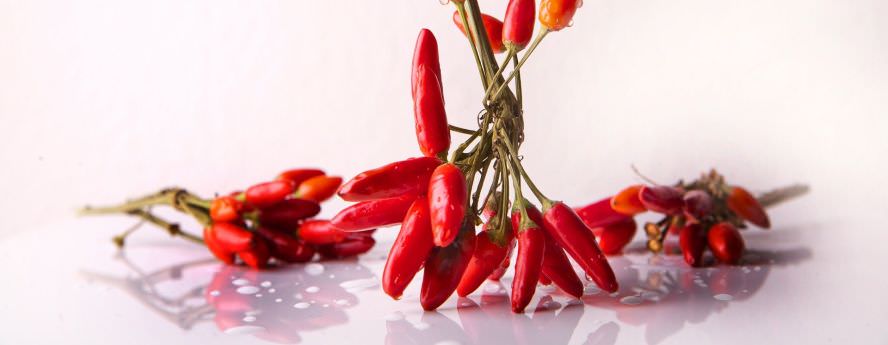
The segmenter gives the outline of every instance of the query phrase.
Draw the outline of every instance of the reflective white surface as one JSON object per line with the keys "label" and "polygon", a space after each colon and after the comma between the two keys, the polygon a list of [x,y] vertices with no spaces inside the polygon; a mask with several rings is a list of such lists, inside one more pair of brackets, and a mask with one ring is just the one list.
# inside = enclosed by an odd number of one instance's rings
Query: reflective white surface
{"label": "reflective white surface", "polygon": [[[423,312],[418,303],[418,280],[411,285],[403,299],[395,302],[382,293],[378,281],[395,228],[377,231],[380,244],[359,260],[314,262],[259,272],[218,264],[200,247],[169,237],[148,225],[130,238],[126,251],[117,251],[107,238],[133,224],[133,220],[121,217],[70,220],[0,241],[0,271],[3,275],[0,344],[40,343],[219,344],[250,343],[365,344],[539,344],[846,343],[885,344],[886,282],[875,261],[865,264],[845,249],[821,244],[843,231],[814,223],[795,221],[791,219],[777,218],[778,227],[770,231],[752,230],[744,232],[749,250],[741,267],[719,266],[696,269],[685,267],[679,256],[649,255],[634,242],[623,256],[610,258],[622,288],[612,297],[589,285],[582,300],[575,300],[550,287],[540,287],[526,315],[510,313],[507,294],[510,274],[500,284],[488,282],[467,299],[452,298],[436,312]],[[809,201],[780,210],[801,210]]]}

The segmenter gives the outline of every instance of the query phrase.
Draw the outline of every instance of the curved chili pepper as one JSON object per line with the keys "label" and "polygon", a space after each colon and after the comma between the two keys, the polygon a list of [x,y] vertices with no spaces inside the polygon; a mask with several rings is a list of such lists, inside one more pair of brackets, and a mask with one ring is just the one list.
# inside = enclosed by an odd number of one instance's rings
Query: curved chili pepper
{"label": "curved chili pepper", "polygon": [[684,212],[687,217],[692,220],[698,222],[711,213],[714,207],[712,199],[708,193],[702,190],[691,190],[684,194],[683,198],[684,200]]}
{"label": "curved chili pepper", "polygon": [[266,239],[270,245],[270,250],[271,256],[281,261],[291,263],[302,262],[306,262],[311,260],[315,252],[313,248],[296,238],[283,232],[264,227],[260,227],[257,231],[260,235]]}
{"label": "curved chili pepper", "polygon": [[349,234],[342,242],[318,246],[318,251],[323,257],[333,259],[350,257],[362,254],[372,249],[376,242],[373,237],[359,234]]}
{"label": "curved chili pepper", "polygon": [[297,234],[300,239],[308,243],[315,244],[329,244],[341,242],[345,239],[347,234],[332,225],[330,221],[313,219],[303,222],[299,227]]}
{"label": "curved chili pepper", "polygon": [[703,263],[702,258],[707,242],[706,234],[703,227],[697,223],[690,223],[681,228],[679,235],[679,244],[685,261],[691,266],[697,267],[702,266]]}
{"label": "curved chili pepper", "polygon": [[420,299],[421,304],[425,310],[434,310],[446,301],[453,293],[457,287],[472,255],[474,248],[475,236],[473,226],[468,221],[455,240],[446,247],[437,247],[433,249],[425,263]]}
{"label": "curved chili pepper", "polygon": [[729,209],[740,217],[759,227],[766,229],[770,227],[770,221],[768,216],[764,209],[753,195],[745,189],[741,187],[736,186],[731,189],[730,194],[727,199],[727,204]]}
{"label": "curved chili pepper", "polygon": [[447,163],[439,166],[432,174],[429,181],[428,191],[430,215],[435,245],[442,247],[448,246],[456,237],[462,226],[468,196],[465,179],[461,171],[453,163]]}
{"label": "curved chili pepper", "polygon": [[419,83],[418,78],[418,71],[421,66],[425,66],[433,71],[438,78],[439,88],[443,91],[443,86],[441,82],[441,71],[439,59],[438,45],[434,35],[430,30],[423,28],[418,35],[415,47],[412,67],[411,86],[412,84],[411,94],[415,95],[416,89]]}
{"label": "curved chili pepper", "polygon": [[428,199],[421,195],[413,202],[404,219],[397,237],[392,247],[385,265],[382,280],[382,289],[390,296],[395,299],[399,299],[410,282],[423,265],[434,247],[429,212]]}
{"label": "curved chili pepper", "polygon": [[563,291],[579,299],[583,294],[584,287],[582,282],[574,270],[564,251],[549,234],[549,231],[545,229],[546,225],[542,215],[535,207],[531,206],[527,208],[529,218],[539,225],[543,226],[546,246],[542,266],[542,275],[551,281]]}
{"label": "curved chili pepper", "polygon": [[245,201],[255,207],[262,208],[267,207],[283,200],[295,191],[295,187],[292,182],[278,180],[257,184],[250,187],[245,191]]}
{"label": "curved chili pepper", "polygon": [[267,208],[260,209],[258,219],[261,224],[284,228],[295,228],[302,221],[307,218],[317,215],[321,210],[320,206],[317,202],[298,198],[284,200]]}
{"label": "curved chili pepper", "polygon": [[[492,51],[497,54],[505,51],[505,47],[503,41],[504,23],[492,16],[482,13],[482,20]],[[452,18],[454,23],[460,31],[474,42],[474,38],[469,36],[463,24],[458,11],[454,11]],[[533,17],[533,13],[531,13],[531,21]]]}
{"label": "curved chili pepper", "polygon": [[535,24],[535,0],[510,0],[506,10],[503,23],[502,34],[503,41],[506,48],[511,49],[517,52],[523,49],[530,41],[533,35],[533,31]]}
{"label": "curved chili pepper", "polygon": [[620,191],[610,199],[610,205],[612,209],[618,213],[631,216],[640,213],[645,212],[647,209],[641,201],[639,197],[639,193],[643,186],[639,184],[630,186]]}
{"label": "curved chili pepper", "polygon": [[350,232],[354,232],[390,226],[398,224],[403,220],[409,208],[416,198],[415,196],[409,195],[400,197],[386,199],[366,201],[355,204],[344,209],[331,219],[331,224],[342,231]]}
{"label": "curved chili pepper", "polygon": [[592,229],[619,223],[631,218],[631,216],[626,215],[615,210],[612,206],[612,198],[605,198],[583,207],[575,209],[575,211],[580,218],[588,227]]}
{"label": "curved chili pepper", "polygon": [[674,187],[656,185],[658,186],[643,186],[639,191],[639,198],[644,206],[649,210],[663,214],[672,215],[680,213],[684,204],[682,191]]}
{"label": "curved chili pepper", "polygon": [[305,168],[298,168],[285,171],[279,174],[276,178],[276,180],[283,180],[290,181],[295,186],[297,186],[306,180],[313,177],[325,175],[324,171],[319,169]]}
{"label": "curved chili pepper", "polygon": [[267,243],[263,240],[257,240],[253,247],[247,250],[238,252],[237,254],[246,265],[254,269],[260,269],[267,266],[270,255],[270,250]]}
{"label": "curved chili pepper", "polygon": [[416,73],[417,77],[417,84],[413,95],[414,107],[415,130],[420,151],[427,157],[436,157],[440,154],[446,154],[450,145],[450,131],[448,126],[443,93],[439,80],[440,76],[427,66],[422,65]]}
{"label": "curved chili pepper", "polygon": [[418,157],[392,163],[361,173],[343,185],[338,192],[339,196],[346,201],[363,201],[390,198],[413,194],[413,195],[424,194],[428,187],[429,179],[435,169],[442,162],[436,157]]}
{"label": "curved chili pepper", "polygon": [[727,222],[722,222],[710,227],[708,234],[708,245],[714,256],[721,262],[733,265],[737,264],[741,258],[745,248],[745,244],[743,239],[738,230],[731,224]]}
{"label": "curved chili pepper", "polygon": [[591,229],[597,238],[599,247],[606,255],[612,255],[619,254],[624,247],[633,239],[637,230],[637,225],[634,219],[630,217],[619,222],[605,226]]}
{"label": "curved chili pepper", "polygon": [[203,238],[204,242],[211,253],[219,260],[226,264],[230,265],[234,264],[235,260],[234,253],[224,249],[218,244],[213,233],[213,226],[206,226],[203,231]]}
{"label": "curved chili pepper", "polygon": [[520,211],[515,211],[512,216],[512,224],[513,232],[517,232],[518,244],[518,250],[515,267],[515,275],[512,282],[511,303],[512,311],[516,313],[522,313],[532,298],[536,289],[536,284],[539,282],[544,258],[546,240],[540,225],[530,220],[532,225],[523,229],[521,227],[521,216]]}
{"label": "curved chili pepper", "polygon": [[618,286],[613,270],[604,255],[598,247],[592,232],[572,210],[561,202],[556,202],[544,212],[544,227],[556,241],[576,261],[601,289],[610,292],[617,292]]}
{"label": "curved chili pepper", "polygon": [[510,264],[512,253],[516,245],[516,241],[513,240],[509,241],[506,253],[502,261],[498,267],[488,276],[488,279],[494,281],[499,281],[505,274],[510,266]]}
{"label": "curved chili pepper", "polygon": [[215,222],[232,222],[239,219],[242,208],[242,203],[234,197],[230,196],[223,196],[215,199],[212,201],[210,209],[210,217]]}
{"label": "curved chili pepper", "polygon": [[502,267],[503,260],[506,259],[513,241],[511,234],[506,240],[506,245],[501,246],[493,242],[490,238],[487,228],[490,224],[490,220],[483,225],[481,233],[476,236],[475,247],[467,268],[461,279],[457,288],[457,292],[459,296],[463,297],[467,296],[473,292],[496,270]]}
{"label": "curved chili pepper", "polygon": [[299,198],[319,202],[321,202],[328,199],[334,195],[342,182],[342,178],[338,177],[322,175],[313,177],[306,180],[301,183],[296,191],[296,194]]}
{"label": "curved chili pepper", "polygon": [[550,31],[558,31],[571,25],[573,17],[579,5],[580,0],[542,0],[540,6],[539,20],[541,24]]}
{"label": "curved chili pepper", "polygon": [[216,223],[210,226],[212,228],[209,234],[210,236],[218,245],[222,249],[229,252],[238,252],[252,248],[254,244],[254,238],[251,232],[239,226],[229,223]]}

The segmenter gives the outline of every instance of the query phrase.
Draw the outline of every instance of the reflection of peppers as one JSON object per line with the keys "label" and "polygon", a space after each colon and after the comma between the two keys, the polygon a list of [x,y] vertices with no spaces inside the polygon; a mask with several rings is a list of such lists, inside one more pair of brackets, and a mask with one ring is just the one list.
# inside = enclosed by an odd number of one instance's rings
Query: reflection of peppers
{"label": "reflection of peppers", "polygon": [[298,237],[307,243],[316,244],[330,244],[340,242],[344,240],[347,234],[332,225],[330,221],[324,220],[313,219],[303,222],[300,226],[297,232]]}
{"label": "reflection of peppers", "polygon": [[540,5],[539,18],[540,23],[550,31],[558,31],[570,25],[581,0],[542,0]]}
{"label": "reflection of peppers", "polygon": [[400,298],[404,290],[416,274],[422,267],[426,259],[434,246],[432,236],[428,202],[427,197],[421,196],[413,202],[404,219],[399,233],[393,245],[385,265],[382,280],[382,288],[387,294],[396,299]]}
{"label": "reflection of peppers", "polygon": [[[542,274],[565,292],[575,297],[579,298],[582,296],[584,287],[582,282],[575,272],[564,251],[549,234],[549,231],[543,231],[545,242],[545,246],[544,258],[542,264]],[[534,206],[527,207],[527,212],[531,220],[545,228],[543,217]]]}
{"label": "reflection of peppers", "polygon": [[456,239],[446,247],[437,247],[433,249],[425,263],[423,279],[421,289],[420,302],[425,310],[434,310],[442,304],[450,297],[457,287],[472,255],[475,239],[474,228],[470,221],[466,223]]}
{"label": "reflection of peppers", "polygon": [[512,50],[519,51],[525,47],[531,40],[535,23],[535,0],[510,0],[505,13],[502,31],[503,41],[507,48]]}
{"label": "reflection of peppers", "polygon": [[259,211],[259,222],[264,225],[286,228],[295,228],[304,219],[317,215],[320,211],[320,205],[316,202],[309,200],[295,198],[293,199],[287,199]]}
{"label": "reflection of peppers", "polygon": [[766,229],[770,227],[770,221],[767,214],[756,198],[744,188],[740,187],[733,187],[727,199],[727,204],[729,209],[740,217],[762,228]]}
{"label": "reflection of peppers", "polygon": [[[491,48],[494,53],[501,53],[505,51],[503,40],[504,24],[499,20],[489,15],[482,13],[482,20]],[[454,23],[457,27],[464,35],[469,36],[463,24],[458,11],[455,11],[452,18]],[[532,24],[533,13],[530,14]],[[532,3],[533,0],[528,0]],[[470,37],[474,42],[473,37]]]}
{"label": "reflection of peppers", "polygon": [[512,216],[512,224],[513,232],[517,233],[518,243],[518,250],[515,267],[515,276],[512,284],[511,303],[512,311],[518,313],[522,313],[532,298],[536,289],[536,285],[539,280],[544,257],[545,246],[546,242],[545,236],[541,228],[542,224],[538,224],[531,219],[529,225],[525,224],[526,227],[522,228],[521,216],[520,211],[515,211]]}
{"label": "reflection of peppers", "polygon": [[360,202],[344,209],[337,214],[331,221],[332,225],[341,230],[349,232],[360,231],[395,225],[401,222],[416,197],[411,195],[400,197]]}
{"label": "reflection of peppers", "polygon": [[232,196],[224,196],[214,199],[210,208],[210,216],[213,221],[218,222],[231,222],[240,218],[240,213],[242,209],[242,203]]}
{"label": "reflection of peppers", "polygon": [[393,163],[361,173],[343,185],[338,192],[339,196],[346,201],[362,201],[396,197],[411,194],[425,194],[431,174],[442,161],[433,157],[419,157]]}
{"label": "reflection of peppers", "polygon": [[296,194],[299,198],[319,202],[326,200],[334,195],[342,182],[343,178],[323,175],[313,177],[306,180],[301,183],[296,191]]}
{"label": "reflection of peppers", "polygon": [[727,222],[723,222],[712,226],[709,231],[708,236],[708,241],[709,247],[715,257],[722,262],[733,265],[738,263],[745,249],[745,244],[743,239],[739,232],[734,226]]}
{"label": "reflection of peppers", "polygon": [[449,245],[457,236],[463,222],[467,198],[466,183],[462,173],[453,163],[439,165],[435,170],[430,178],[428,191],[430,215],[435,245],[442,247]]}
{"label": "reflection of peppers", "polygon": [[[496,270],[502,267],[503,260],[508,260],[507,255],[510,251],[510,248],[513,244],[512,232],[508,232],[505,245],[501,246],[491,241],[488,229],[491,223],[489,221],[482,226],[482,232],[476,236],[475,244],[475,248],[467,268],[460,281],[457,290],[459,296],[464,297],[472,293]],[[491,220],[495,212],[490,214]]]}
{"label": "reflection of peppers", "polygon": [[257,184],[250,187],[245,191],[245,198],[247,202],[253,206],[261,208],[269,206],[283,200],[288,196],[293,193],[295,187],[292,182],[277,180],[279,181],[274,181]]}
{"label": "reflection of peppers", "polygon": [[706,234],[703,227],[697,223],[692,223],[684,226],[679,233],[679,244],[685,261],[690,265],[696,267],[702,266],[702,256],[706,246]]}
{"label": "reflection of peppers", "polygon": [[325,174],[324,171],[317,169],[311,169],[302,168],[298,169],[293,169],[285,171],[281,173],[277,176],[276,180],[283,180],[290,181],[295,186],[299,185],[310,178],[323,175]]}
{"label": "reflection of peppers", "polygon": [[591,231],[572,210],[561,202],[556,202],[545,211],[544,216],[545,228],[561,247],[562,246],[595,282],[602,289],[609,292],[617,291],[618,285],[613,271],[605,257],[596,244],[594,236]]}

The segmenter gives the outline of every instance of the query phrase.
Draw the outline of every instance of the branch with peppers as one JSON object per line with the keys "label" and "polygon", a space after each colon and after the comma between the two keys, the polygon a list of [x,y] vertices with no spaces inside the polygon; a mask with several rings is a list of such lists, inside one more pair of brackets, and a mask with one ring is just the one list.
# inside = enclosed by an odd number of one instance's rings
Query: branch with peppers
{"label": "branch with peppers", "polygon": [[[499,278],[509,264],[511,252],[517,241],[517,254],[511,299],[513,312],[523,312],[533,296],[538,282],[551,282],[577,298],[583,294],[583,284],[570,265],[569,255],[597,285],[606,291],[613,292],[619,288],[614,273],[596,242],[594,235],[572,208],[546,197],[524,169],[519,151],[524,139],[524,113],[522,103],[521,68],[547,34],[567,28],[580,3],[575,0],[543,0],[540,5],[539,20],[541,27],[532,43],[536,13],[535,0],[512,0],[508,5],[503,22],[481,12],[476,0],[452,1],[456,8],[453,18],[458,28],[466,35],[484,89],[477,129],[466,129],[449,124],[446,113],[437,43],[432,31],[421,29],[415,48],[412,70],[412,90],[417,139],[422,156],[392,163],[360,174],[342,186],[337,194],[345,200],[357,202],[332,219],[333,225],[345,231],[356,232],[401,223],[401,229],[394,243],[383,273],[382,286],[386,293],[397,299],[418,272],[423,270],[420,301],[424,309],[435,310],[455,292],[463,296],[473,293],[487,278]],[[450,151],[452,132],[468,135],[467,139]],[[542,207],[541,212],[525,195],[525,186]],[[506,53],[505,59],[498,63],[494,53]],[[481,232],[474,230],[482,224]]]}
{"label": "branch with peppers", "polygon": [[[325,258],[351,257],[368,251],[376,244],[371,232],[348,234],[332,226],[329,220],[311,219],[321,211],[320,203],[332,197],[342,182],[341,177],[329,176],[319,169],[292,169],[282,173],[274,180],[253,185],[242,192],[237,191],[210,199],[204,199],[184,189],[176,188],[165,189],[157,193],[110,207],[85,207],[80,213],[87,215],[112,214],[128,214],[144,221],[165,229],[171,236],[178,237],[203,245],[219,260],[227,264],[243,264],[256,269],[264,268],[273,263],[292,263],[307,262],[313,259],[316,253]],[[179,224],[160,217],[151,210],[158,206],[168,206],[191,217],[203,227],[202,233],[197,234],[186,231]],[[136,230],[138,226],[126,230],[112,239],[120,248],[125,245],[127,237]]]}

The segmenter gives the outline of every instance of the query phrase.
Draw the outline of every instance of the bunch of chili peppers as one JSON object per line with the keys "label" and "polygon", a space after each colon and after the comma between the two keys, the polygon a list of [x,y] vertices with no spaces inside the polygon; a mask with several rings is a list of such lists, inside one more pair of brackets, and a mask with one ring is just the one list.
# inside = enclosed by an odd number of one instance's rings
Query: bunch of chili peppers
{"label": "bunch of chili peppers", "polygon": [[[522,313],[531,300],[538,282],[552,282],[569,294],[580,297],[584,287],[568,260],[568,254],[600,288],[611,293],[619,288],[613,271],[596,243],[593,233],[570,207],[546,197],[532,181],[523,167],[518,151],[524,139],[521,76],[521,67],[546,35],[568,27],[580,2],[576,0],[542,0],[538,17],[542,28],[519,61],[516,55],[532,41],[537,6],[534,0],[511,0],[502,22],[481,12],[476,0],[452,1],[456,8],[454,22],[466,35],[478,69],[484,93],[477,129],[472,130],[449,125],[446,114],[437,42],[430,30],[421,30],[416,44],[412,68],[412,90],[417,139],[422,157],[406,159],[361,173],[340,188],[339,194],[344,200],[357,202],[332,219],[333,225],[347,232],[357,232],[400,223],[401,228],[387,261],[382,280],[383,291],[397,299],[420,269],[424,269],[420,300],[426,310],[436,309],[456,291],[464,296],[474,291],[489,277],[498,278],[509,264],[510,254],[517,241],[517,256],[511,297],[513,311]],[[450,153],[451,131],[469,136]],[[524,186],[529,189],[542,206],[541,211],[524,197]],[[500,64],[493,55],[505,51],[505,60]],[[511,60],[513,67],[508,76],[503,75]],[[481,224],[483,229],[476,233],[476,226]]]}
{"label": "bunch of chili peppers", "polygon": [[743,187],[727,184],[723,176],[713,170],[688,183],[681,181],[671,186],[655,184],[645,185],[641,184],[629,186],[615,195],[577,209],[578,214],[594,233],[603,252],[608,255],[618,254],[634,237],[636,230],[635,215],[648,211],[662,214],[663,218],[655,223],[646,223],[644,227],[648,239],[647,248],[653,252],[661,252],[667,234],[679,235],[679,247],[686,262],[692,266],[702,266],[704,253],[707,247],[719,262],[730,264],[738,264],[745,250],[745,244],[738,230],[746,228],[747,222],[766,230],[771,224],[765,208],[805,193],[808,187],[799,185],[778,189],[763,194],[757,198]]}
{"label": "bunch of chili peppers", "polygon": [[[332,226],[329,220],[313,219],[321,210],[320,203],[332,197],[343,180],[339,177],[329,176],[319,169],[293,169],[282,173],[274,180],[253,185],[242,192],[238,191],[211,199],[203,199],[183,189],[176,188],[166,189],[155,194],[112,207],[96,208],[86,207],[81,213],[91,214],[126,213],[166,229],[173,236],[178,236],[205,245],[217,259],[227,264],[242,263],[256,269],[262,268],[275,261],[282,263],[309,262],[318,253],[323,258],[338,258],[355,256],[371,249],[375,243],[370,232],[350,234],[343,232]],[[152,213],[151,208],[160,205],[166,205],[191,216],[204,227],[201,237],[182,230],[178,224],[166,220]],[[134,231],[134,227],[115,237],[114,241],[119,247],[124,245],[126,237]]]}

